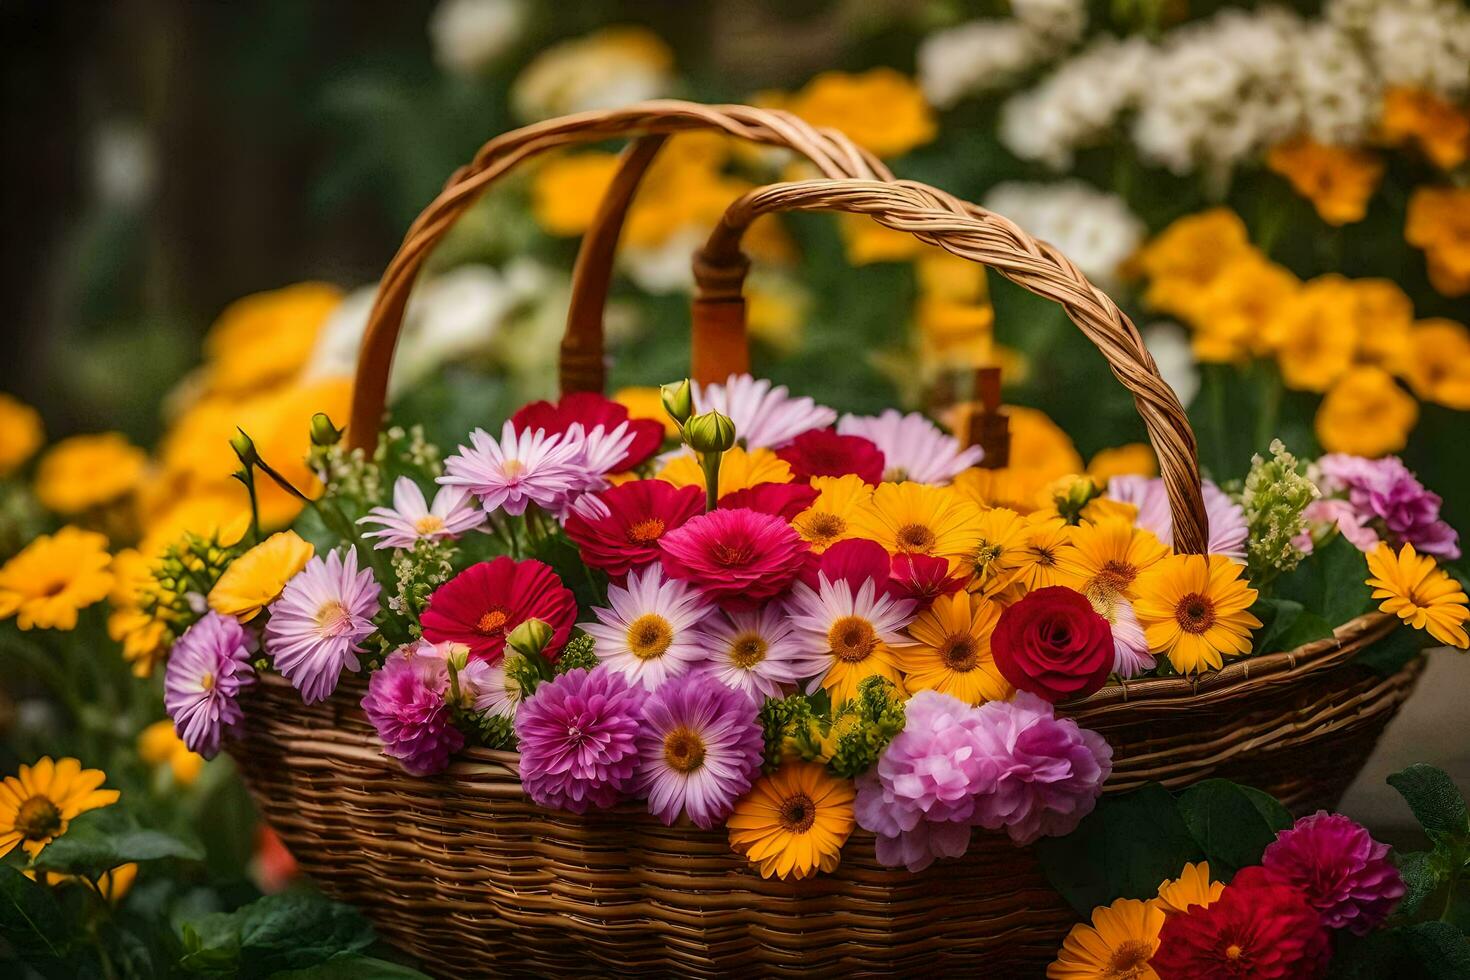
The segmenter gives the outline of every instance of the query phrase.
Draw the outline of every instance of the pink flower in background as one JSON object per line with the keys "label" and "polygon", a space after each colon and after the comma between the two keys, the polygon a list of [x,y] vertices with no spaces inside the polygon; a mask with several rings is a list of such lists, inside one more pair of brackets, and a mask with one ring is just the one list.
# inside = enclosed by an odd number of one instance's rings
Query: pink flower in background
{"label": "pink flower in background", "polygon": [[503,510],[510,515],[522,515],[531,503],[553,513],[561,511],[572,495],[583,487],[586,479],[583,439],[574,437],[577,433],[547,435],[543,429],[518,431],[508,420],[498,441],[480,428],[470,434],[471,447],[459,446],[459,453],[445,459],[445,473],[437,479],[441,485],[459,487],[476,496],[487,513]]}
{"label": "pink flower in background", "polygon": [[764,741],[755,703],[707,675],[697,674],[670,680],[653,693],[644,704],[638,744],[641,763],[637,791],[648,798],[649,811],[670,826],[684,813],[696,827],[708,829],[720,824],[730,813],[736,800],[748,790],[763,761]]}
{"label": "pink flower in background", "polygon": [[[1373,551],[1381,540],[1377,532],[1364,521],[1364,517],[1350,501],[1339,499],[1320,499],[1312,502],[1303,510],[1303,517],[1309,522],[1315,524],[1335,524],[1338,530],[1354,547],[1365,553]],[[1292,542],[1305,553],[1310,554],[1314,549],[1314,543],[1310,531],[1304,531]]]}
{"label": "pink flower in background", "polygon": [[575,669],[538,686],[534,696],[521,705],[514,722],[520,750],[520,775],[527,795],[540,806],[583,814],[590,808],[608,808],[634,791],[639,760],[636,739],[640,725],[643,690],[630,686],[622,676],[602,666],[593,670]]}
{"label": "pink flower in background", "polygon": [[714,611],[702,594],[682,581],[666,579],[659,565],[653,565],[629,575],[626,588],[610,585],[608,591],[609,608],[593,608],[597,621],[581,624],[581,628],[595,641],[594,652],[603,665],[648,691],[653,692],[668,679],[688,673],[704,656],[697,627]]}
{"label": "pink flower in background", "polygon": [[322,701],[334,691],[343,670],[360,670],[357,654],[361,651],[361,642],[375,630],[371,619],[377,611],[381,588],[375,581],[371,567],[358,571],[356,550],[350,547],[323,557],[313,558],[285,587],[279,599],[269,607],[270,617],[265,630],[265,647],[278,671],[300,691],[306,704]]}
{"label": "pink flower in background", "polygon": [[[1460,557],[1458,532],[1439,517],[1443,499],[1426,489],[1397,456],[1370,459],[1342,454],[1327,454],[1317,461],[1315,471],[1319,488],[1326,494],[1345,494],[1359,525],[1376,525],[1396,549],[1408,542],[1416,551],[1454,560]],[[1367,534],[1350,535],[1345,527],[1344,532],[1361,551],[1371,551],[1378,541],[1367,542]],[[1339,527],[1345,524],[1339,514]]]}
{"label": "pink flower in background", "polygon": [[235,618],[210,611],[184,633],[175,644],[168,660],[164,680],[165,706],[179,736],[190,750],[210,759],[218,753],[223,733],[236,727],[244,716],[236,699],[242,690],[255,682],[245,631]]}
{"label": "pink flower in background", "polygon": [[731,374],[723,384],[693,385],[693,401],[697,413],[718,411],[731,419],[735,427],[737,439],[747,448],[780,448],[806,431],[829,427],[836,419],[836,411],[816,404],[810,397],[793,398],[785,386],[773,386],[769,380],[753,378],[750,374]]}
{"label": "pink flower in background", "polygon": [[796,683],[802,678],[802,647],[793,634],[792,624],[776,603],[769,603],[757,610],[720,612],[706,620],[699,628],[698,644],[707,657],[705,668],[712,676],[728,687],[741,692],[759,706],[768,697],[779,698],[794,692]]}
{"label": "pink flower in background", "polygon": [[837,433],[863,437],[877,446],[885,461],[883,479],[895,482],[904,481],[941,485],[950,483],[958,474],[978,463],[984,455],[980,447],[962,448],[957,440],[919,413],[902,414],[892,408],[877,416],[844,415],[838,423]]}
{"label": "pink flower in background", "polygon": [[718,509],[692,519],[660,540],[663,568],[669,577],[688,581],[712,601],[735,608],[747,608],[785,592],[804,565],[809,546],[786,521],[776,516],[743,509]]}
{"label": "pink flower in background", "polygon": [[[1152,532],[1166,545],[1173,547],[1172,518],[1163,479],[1134,475],[1114,476],[1108,483],[1106,497],[1138,507],[1136,525]],[[1242,508],[1212,482],[1207,480],[1202,483],[1208,523],[1208,553],[1225,555],[1239,562],[1245,562],[1248,530]]]}
{"label": "pink flower in background", "polygon": [[392,507],[375,507],[356,523],[363,525],[378,525],[380,529],[364,534],[364,538],[377,539],[375,549],[399,548],[411,549],[421,540],[453,539],[484,524],[486,514],[473,504],[467,492],[457,487],[440,487],[431,506],[427,503],[423,492],[411,478],[404,476],[395,481]]}
{"label": "pink flower in background", "polygon": [[372,674],[367,694],[361,699],[361,707],[378,734],[385,755],[397,759],[407,772],[414,775],[426,775],[442,771],[448,764],[450,756],[465,745],[464,735],[453,725],[445,694],[448,680],[441,661],[400,651],[389,656],[382,668]]}
{"label": "pink flower in background", "polygon": [[1321,914],[1324,925],[1330,929],[1346,929],[1356,935],[1364,935],[1384,922],[1405,893],[1405,883],[1389,856],[1389,846],[1375,841],[1364,827],[1347,817],[1318,810],[1316,814],[1298,819],[1291,828],[1277,833],[1277,839],[1265,849],[1261,862],[1269,879],[1296,889]]}
{"label": "pink flower in background", "polygon": [[631,419],[626,407],[597,393],[579,392],[562,395],[558,402],[540,401],[529,403],[517,411],[510,420],[517,431],[543,430],[549,435],[565,434],[574,425],[580,425],[587,434],[600,426],[610,442],[613,432],[626,423],[627,444],[619,457],[603,461],[599,473],[627,471],[645,461],[658,451],[664,439],[664,431],[661,422],[647,419]]}

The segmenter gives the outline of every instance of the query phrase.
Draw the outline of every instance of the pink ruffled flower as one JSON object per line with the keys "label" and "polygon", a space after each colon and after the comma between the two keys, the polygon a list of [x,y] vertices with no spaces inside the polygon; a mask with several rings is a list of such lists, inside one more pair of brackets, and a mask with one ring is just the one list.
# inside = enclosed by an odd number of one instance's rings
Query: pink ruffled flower
{"label": "pink ruffled flower", "polygon": [[255,682],[245,631],[236,619],[210,611],[184,633],[176,643],[169,658],[164,678],[165,706],[179,736],[190,750],[210,759],[218,753],[223,734],[235,728],[244,717],[237,700],[241,692]]}
{"label": "pink ruffled flower", "polygon": [[1360,550],[1371,552],[1381,534],[1397,549],[1405,543],[1412,544],[1416,551],[1452,560],[1460,558],[1458,532],[1439,517],[1443,499],[1426,489],[1397,456],[1371,459],[1343,454],[1328,454],[1317,460],[1315,473],[1319,487],[1326,495],[1345,494],[1357,525],[1372,527],[1374,540],[1369,542],[1367,533],[1351,535],[1339,513],[1339,527]]}
{"label": "pink ruffled flower", "polygon": [[696,517],[660,538],[663,569],[669,577],[688,581],[712,601],[733,608],[749,608],[786,591],[804,566],[809,546],[786,521],[776,516],[743,509],[718,509]]}
{"label": "pink ruffled flower", "polygon": [[[1173,547],[1172,518],[1163,479],[1134,475],[1114,476],[1109,482],[1105,497],[1138,507],[1136,525],[1152,532],[1165,544]],[[1207,480],[1202,483],[1208,523],[1208,553],[1225,555],[1239,562],[1245,562],[1248,530],[1242,508],[1212,482]]]}
{"label": "pink ruffled flower", "polygon": [[632,688],[622,676],[601,666],[592,670],[576,669],[539,685],[533,696],[520,705],[514,725],[520,748],[520,775],[527,795],[538,805],[582,814],[590,808],[608,808],[633,792],[639,760],[636,739],[640,725],[642,690]]}
{"label": "pink ruffled flower", "polygon": [[370,679],[368,692],[361,701],[361,707],[378,734],[384,755],[398,760],[406,772],[415,775],[426,775],[442,771],[448,764],[450,756],[464,747],[465,737],[453,724],[445,696],[447,677],[443,660],[419,650],[402,650],[394,653]]}
{"label": "pink ruffled flower", "polygon": [[1384,922],[1407,890],[1400,874],[1389,857],[1389,846],[1375,841],[1364,827],[1343,815],[1320,811],[1296,821],[1292,828],[1279,832],[1276,840],[1265,849],[1261,863],[1270,879],[1296,889],[1321,914],[1323,925],[1330,929],[1346,929],[1356,935],[1364,935]]}

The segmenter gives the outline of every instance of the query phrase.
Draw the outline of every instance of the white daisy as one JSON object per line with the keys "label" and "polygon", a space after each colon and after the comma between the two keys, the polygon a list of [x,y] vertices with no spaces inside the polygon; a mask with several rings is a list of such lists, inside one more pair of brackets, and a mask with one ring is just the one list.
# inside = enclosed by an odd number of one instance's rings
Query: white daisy
{"label": "white daisy", "polygon": [[731,374],[723,384],[693,385],[693,400],[697,412],[718,411],[733,420],[738,440],[747,448],[779,448],[805,432],[830,426],[836,419],[836,411],[816,404],[810,397],[792,398],[785,386],[773,386],[768,379],[756,379],[747,374]]}
{"label": "white daisy", "polygon": [[979,447],[962,448],[957,440],[944,432],[919,413],[902,414],[892,408],[877,416],[844,415],[836,426],[840,434],[861,436],[875,443],[884,454],[886,465],[883,480],[890,482],[912,482],[939,485],[948,484],[960,473],[981,461],[984,451]]}
{"label": "white daisy", "polygon": [[909,642],[899,633],[914,618],[915,602],[877,594],[875,583],[869,578],[855,594],[847,580],[832,583],[823,575],[819,576],[820,592],[800,582],[795,586],[787,610],[802,656],[798,661],[800,676],[812,678],[807,687],[809,693],[826,687],[835,706],[857,695],[860,682],[871,675],[883,676],[902,688],[902,679],[892,647]]}
{"label": "white daisy", "polygon": [[377,538],[375,549],[412,548],[420,539],[455,539],[465,532],[481,526],[485,519],[484,513],[472,504],[468,493],[460,487],[444,486],[437,491],[432,506],[428,505],[423,492],[411,478],[402,475],[395,481],[392,507],[376,507],[356,523],[364,525],[379,525],[381,529],[365,534],[365,538]]}
{"label": "white daisy", "polygon": [[560,512],[570,494],[579,490],[585,482],[584,440],[557,434],[549,436],[541,429],[517,432],[511,422],[506,421],[498,442],[481,428],[470,433],[471,447],[459,446],[459,453],[445,459],[445,473],[437,479],[441,485],[461,487],[478,497],[487,514],[502,510],[511,515],[520,515],[533,503],[550,512]]}
{"label": "white daisy", "polygon": [[608,599],[611,608],[593,608],[598,622],[578,624],[595,642],[594,651],[599,660],[651,692],[669,678],[685,674],[705,656],[697,628],[709,615],[712,608],[696,591],[681,581],[665,578],[661,566],[654,564],[639,572],[630,573],[626,588],[609,586]]}
{"label": "white daisy", "polygon": [[759,610],[743,612],[726,611],[707,620],[701,629],[701,643],[709,658],[708,671],[727,687],[741,691],[758,703],[769,697],[780,698],[791,692],[802,677],[802,645],[793,634],[793,627],[776,603],[769,603]]}

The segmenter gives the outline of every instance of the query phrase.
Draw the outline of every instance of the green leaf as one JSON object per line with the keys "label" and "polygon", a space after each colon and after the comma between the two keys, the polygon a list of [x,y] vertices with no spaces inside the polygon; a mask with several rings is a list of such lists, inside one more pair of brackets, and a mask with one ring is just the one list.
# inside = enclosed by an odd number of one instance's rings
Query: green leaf
{"label": "green leaf", "polygon": [[1401,626],[1386,637],[1362,650],[1351,661],[1382,676],[1391,676],[1421,654],[1426,647],[1436,642],[1427,633],[1408,626]]}
{"label": "green leaf", "polygon": [[302,969],[280,972],[274,975],[272,980],[429,980],[426,974],[407,966],[372,957],[356,955],[344,955],[334,957],[320,964]]}
{"label": "green leaf", "polygon": [[94,876],[126,863],[151,861],[167,858],[200,861],[204,856],[202,848],[196,843],[156,831],[140,828],[130,814],[115,805],[86,813],[70,822],[65,834],[48,846],[34,862],[38,869]]}
{"label": "green leaf", "polygon": [[1334,980],[1382,980],[1389,977],[1422,978],[1429,980],[1461,980],[1470,975],[1470,939],[1453,926],[1445,922],[1431,921],[1381,930],[1362,938],[1342,936],[1328,975]]}
{"label": "green leaf", "polygon": [[1415,915],[1429,898],[1440,888],[1444,881],[1446,866],[1431,852],[1422,851],[1398,855],[1398,868],[1407,890],[1396,911],[1408,916]]}
{"label": "green leaf", "polygon": [[1387,781],[1405,800],[1430,839],[1436,842],[1445,841],[1465,842],[1470,839],[1470,815],[1464,798],[1449,776],[1442,770],[1426,764],[1416,764],[1388,777]]}
{"label": "green leaf", "polygon": [[331,901],[314,892],[293,891],[261,898],[230,913],[215,913],[185,924],[183,932],[186,954],[181,965],[194,972],[218,972],[233,969],[242,978],[269,976],[279,971],[312,967],[340,955],[361,953],[375,941],[372,927],[353,907]]}
{"label": "green leaf", "polygon": [[1263,849],[1275,840],[1276,832],[1291,826],[1292,818],[1286,808],[1266,793],[1222,779],[1210,779],[1189,787],[1178,798],[1179,810],[1191,834],[1209,860],[1212,877],[1227,882],[1242,868],[1259,863]]}
{"label": "green leaf", "polygon": [[63,961],[74,931],[68,924],[50,889],[27,878],[13,866],[0,865],[0,934],[23,960],[35,966],[46,963],[57,964]]}
{"label": "green leaf", "polygon": [[1043,870],[1049,881],[1081,916],[1089,915],[1094,907],[1109,904],[1120,897],[1147,899],[1155,896],[1160,882],[1177,876],[1185,863],[1201,860],[1205,856],[1189,829],[1173,796],[1159,784],[1152,783],[1119,797],[1105,797],[1071,835],[1041,840],[1035,848]]}
{"label": "green leaf", "polygon": [[1298,602],[1307,610],[1317,613],[1330,626],[1335,627],[1373,608],[1370,590],[1366,584],[1368,573],[1366,557],[1341,534],[1337,534],[1320,546],[1293,571],[1282,576],[1276,582],[1275,593],[1278,598]]}
{"label": "green leaf", "polygon": [[1307,609],[1299,602],[1290,599],[1266,598],[1258,601],[1251,610],[1264,623],[1252,645],[1257,653],[1269,653],[1294,649],[1307,643],[1333,636],[1332,627],[1323,617]]}

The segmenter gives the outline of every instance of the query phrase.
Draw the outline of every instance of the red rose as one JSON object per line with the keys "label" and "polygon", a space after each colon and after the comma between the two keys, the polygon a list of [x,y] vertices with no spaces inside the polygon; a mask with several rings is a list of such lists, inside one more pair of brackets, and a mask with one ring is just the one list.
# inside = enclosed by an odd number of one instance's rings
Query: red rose
{"label": "red rose", "polygon": [[1114,648],[1109,624],[1080,593],[1059,585],[1032,591],[1002,612],[990,642],[997,668],[1014,687],[1036,694],[1052,703],[1086,697],[1100,688],[1113,668]]}

